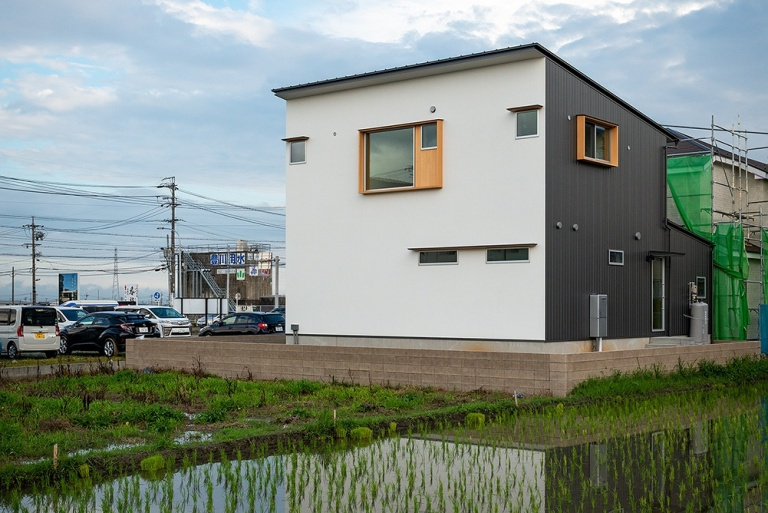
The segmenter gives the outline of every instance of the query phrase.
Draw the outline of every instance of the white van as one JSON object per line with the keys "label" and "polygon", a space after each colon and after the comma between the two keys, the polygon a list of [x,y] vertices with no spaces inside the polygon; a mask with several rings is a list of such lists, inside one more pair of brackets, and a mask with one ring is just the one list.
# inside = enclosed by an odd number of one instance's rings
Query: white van
{"label": "white van", "polygon": [[117,300],[102,300],[98,299],[96,300],[73,300],[57,305],[60,307],[75,307],[84,309],[89,313],[100,311],[113,311],[119,304]]}
{"label": "white van", "polygon": [[82,308],[76,307],[67,307],[57,306],[56,308],[58,316],[58,324],[60,329],[74,324],[81,319],[90,313]]}
{"label": "white van", "polygon": [[57,312],[54,307],[33,305],[0,305],[0,353],[6,354],[9,358],[14,359],[22,352],[43,352],[48,357],[55,357],[58,353],[60,342],[60,337],[57,319]]}
{"label": "white van", "polygon": [[122,305],[115,308],[116,310],[121,311],[135,312],[143,315],[157,324],[160,329],[161,337],[176,336],[191,336],[191,323],[189,319],[171,307],[154,305]]}

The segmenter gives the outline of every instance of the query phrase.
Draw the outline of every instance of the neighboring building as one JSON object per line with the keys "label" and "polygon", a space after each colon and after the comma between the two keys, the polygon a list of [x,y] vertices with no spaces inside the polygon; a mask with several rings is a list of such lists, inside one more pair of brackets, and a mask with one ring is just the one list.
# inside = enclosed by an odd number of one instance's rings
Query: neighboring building
{"label": "neighboring building", "polygon": [[273,255],[268,244],[249,244],[245,241],[241,240],[231,246],[211,246],[187,249],[179,253],[178,278],[178,292],[177,300],[184,304],[187,310],[197,314],[213,312],[219,313],[220,308],[226,313],[226,299],[229,298],[229,310],[274,303],[274,295],[272,285]]}
{"label": "neighboring building", "polygon": [[768,264],[762,255],[768,252],[765,233],[768,223],[768,164],[747,157],[745,134],[735,131],[725,131],[713,125],[711,135],[698,139],[682,133],[676,133],[679,142],[668,151],[668,210],[669,218],[722,246],[722,251],[715,253],[727,258],[716,258],[713,296],[709,299],[715,304],[713,319],[713,335],[721,339],[754,339],[759,337],[759,305],[765,303],[766,271]]}
{"label": "neighboring building", "polygon": [[[711,244],[666,221],[665,149],[675,136],[538,44],[522,46],[273,90],[287,105],[287,253],[291,261],[291,308],[287,319],[302,344],[362,345],[544,352],[589,351],[599,336],[604,349],[643,347],[654,337],[689,335],[689,283],[711,283]],[[597,332],[590,313],[591,295],[607,296],[607,322]]]}

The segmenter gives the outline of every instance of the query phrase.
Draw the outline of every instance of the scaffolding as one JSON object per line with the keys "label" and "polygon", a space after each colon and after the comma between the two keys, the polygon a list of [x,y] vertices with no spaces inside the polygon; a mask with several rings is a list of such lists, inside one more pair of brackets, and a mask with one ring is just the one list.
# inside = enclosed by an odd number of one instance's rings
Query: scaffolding
{"label": "scaffolding", "polygon": [[[713,294],[713,338],[728,340],[743,340],[756,337],[759,332],[749,328],[759,325],[759,305],[765,302],[768,281],[766,277],[766,253],[768,246],[762,203],[768,202],[768,181],[750,199],[750,183],[766,178],[765,170],[751,169],[747,131],[741,128],[740,119],[735,127],[729,129],[716,124],[713,116],[708,137],[681,139],[679,143],[689,143],[691,152],[671,154],[668,160],[668,183],[671,197],[684,225],[691,231],[712,241],[714,245]],[[750,272],[749,257],[759,262],[758,268]]]}

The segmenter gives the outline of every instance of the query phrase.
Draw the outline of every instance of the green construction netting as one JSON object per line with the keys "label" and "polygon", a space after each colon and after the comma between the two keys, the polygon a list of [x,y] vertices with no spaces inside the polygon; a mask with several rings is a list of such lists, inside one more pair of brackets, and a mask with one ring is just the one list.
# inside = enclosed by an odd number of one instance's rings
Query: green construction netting
{"label": "green construction netting", "polygon": [[746,340],[749,321],[749,311],[745,283],[749,275],[749,266],[744,244],[744,232],[742,227],[734,223],[718,224],[712,239],[714,243],[713,316],[712,335],[715,340]]}
{"label": "green construction netting", "polygon": [[[715,243],[714,257],[712,312],[712,335],[714,340],[746,340],[749,322],[749,310],[745,285],[749,272],[749,267],[745,249],[743,228],[736,223],[720,223],[712,233],[712,188],[713,184],[711,155],[707,154],[670,157],[667,161],[667,184],[676,211],[686,228],[694,233]],[[762,277],[764,290],[768,289],[765,272]]]}
{"label": "green construction netting", "polygon": [[693,155],[667,158],[667,183],[678,213],[687,229],[709,240],[712,240],[712,163],[710,154],[704,155]]}

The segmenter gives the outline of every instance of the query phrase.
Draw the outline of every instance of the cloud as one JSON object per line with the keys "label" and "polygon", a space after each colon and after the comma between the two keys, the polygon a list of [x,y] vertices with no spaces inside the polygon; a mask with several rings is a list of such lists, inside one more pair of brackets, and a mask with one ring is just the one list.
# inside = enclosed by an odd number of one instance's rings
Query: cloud
{"label": "cloud", "polygon": [[274,31],[272,24],[269,20],[248,12],[234,10],[228,7],[218,9],[199,0],[154,0],[155,4],[169,14],[188,24],[195,26],[201,33],[219,36],[229,36],[255,46],[268,46]]}
{"label": "cloud", "polygon": [[107,87],[88,87],[75,78],[55,75],[24,75],[15,83],[18,93],[28,106],[40,108],[59,113],[85,108],[99,108],[117,100],[114,90]]}
{"label": "cloud", "polygon": [[465,0],[447,0],[429,3],[394,0],[385,3],[357,0],[343,0],[323,4],[319,7],[311,8],[302,21],[314,30],[331,37],[347,38],[380,43],[397,43],[408,34],[416,33],[420,35],[459,29],[469,36],[487,41],[492,45],[512,34],[520,38],[531,38],[543,32],[556,31],[575,21],[599,17],[610,19],[613,23],[626,24],[640,20],[652,20],[656,23],[669,23],[680,17],[715,6],[729,3],[733,0],[685,0],[674,2],[658,0],[512,0],[505,2],[494,0],[476,0],[470,3]]}

